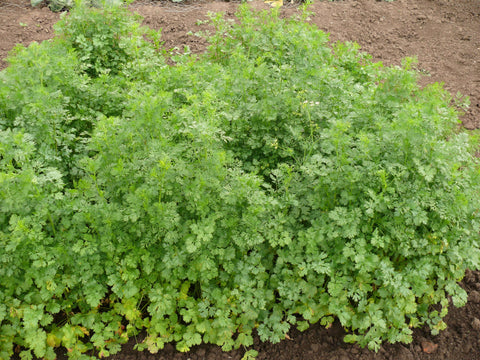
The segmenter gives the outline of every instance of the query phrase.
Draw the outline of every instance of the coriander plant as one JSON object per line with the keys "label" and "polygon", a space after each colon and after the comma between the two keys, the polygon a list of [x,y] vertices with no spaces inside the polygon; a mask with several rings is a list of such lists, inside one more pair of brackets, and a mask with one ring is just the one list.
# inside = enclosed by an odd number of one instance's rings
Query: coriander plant
{"label": "coriander plant", "polygon": [[[0,358],[10,358],[18,344],[22,359],[42,358],[54,360],[57,347],[66,347],[70,359],[98,358],[115,354],[128,339],[146,330],[147,336],[136,348],[154,353],[172,341],[180,352],[202,343],[218,344],[225,350],[252,346],[255,333],[264,341],[281,342],[293,326],[303,331],[316,321],[327,327],[336,319],[349,331],[344,340],[377,350],[383,341],[410,343],[413,328],[427,324],[434,334],[445,328],[444,317],[451,302],[459,307],[466,302],[466,293],[458,284],[467,269],[479,269],[479,169],[472,137],[457,128],[460,103],[452,105],[452,98],[438,83],[420,88],[412,59],[405,59],[400,67],[385,67],[350,43],[330,44],[327,35],[301,18],[280,19],[277,10],[256,13],[245,4],[239,7],[237,23],[225,20],[221,14],[211,14],[212,34],[204,34],[210,45],[204,55],[177,54],[161,49],[159,33],[141,27],[138,18],[122,6],[87,7],[79,3],[57,26],[54,40],[15,49],[9,57],[10,66],[0,73]],[[254,357],[254,348],[245,353]]]}

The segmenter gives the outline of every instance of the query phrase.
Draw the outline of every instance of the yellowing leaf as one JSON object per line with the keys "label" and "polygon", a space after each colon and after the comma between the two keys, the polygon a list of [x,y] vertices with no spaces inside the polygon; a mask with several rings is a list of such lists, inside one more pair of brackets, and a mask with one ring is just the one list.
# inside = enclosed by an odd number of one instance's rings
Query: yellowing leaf
{"label": "yellowing leaf", "polygon": [[87,330],[85,327],[81,326],[77,328],[79,328],[79,329],[83,334],[88,336],[89,334],[88,328]]}
{"label": "yellowing leaf", "polygon": [[181,285],[181,287],[179,297],[180,300],[186,300],[188,297],[188,293],[190,286],[190,282],[186,281]]}
{"label": "yellowing leaf", "polygon": [[48,346],[52,347],[56,347],[60,346],[61,340],[55,335],[51,333],[47,335],[47,341],[46,341]]}

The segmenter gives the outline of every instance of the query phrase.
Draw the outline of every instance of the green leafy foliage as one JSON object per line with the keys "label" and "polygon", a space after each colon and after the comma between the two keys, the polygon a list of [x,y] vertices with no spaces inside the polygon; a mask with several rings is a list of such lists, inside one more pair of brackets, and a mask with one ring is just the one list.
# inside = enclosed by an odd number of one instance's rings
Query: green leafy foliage
{"label": "green leafy foliage", "polygon": [[68,47],[75,50],[85,73],[92,77],[109,74],[116,75],[122,67],[136,58],[145,55],[142,51],[142,43],[146,41],[142,37],[145,33],[139,22],[139,16],[125,16],[122,6],[112,5],[107,2],[101,8],[89,7],[80,3],[74,12],[63,18],[56,26],[57,33]]}
{"label": "green leafy foliage", "polygon": [[51,11],[58,12],[64,10],[68,10],[75,6],[75,4],[80,3],[87,4],[90,6],[100,7],[104,5],[110,6],[111,5],[120,5],[124,2],[130,3],[133,0],[30,0],[31,6],[35,7],[40,5],[45,1],[48,5],[48,6]]}
{"label": "green leafy foliage", "polygon": [[[159,35],[142,27],[124,7],[89,8],[79,5],[59,23],[55,40],[17,48],[9,58],[10,66],[0,74],[0,358],[9,358],[18,344],[24,358],[55,359],[54,348],[65,346],[71,359],[86,359],[89,350],[101,358],[116,353],[130,337],[146,329],[147,337],[136,348],[154,353],[172,341],[181,352],[203,342],[217,344],[225,350],[252,346],[255,332],[265,341],[281,342],[293,325],[302,331],[316,321],[327,327],[337,318],[349,332],[344,340],[377,349],[382,341],[411,342],[412,328],[427,324],[435,334],[444,329],[450,296],[455,307],[466,303],[466,293],[457,284],[467,269],[479,269],[479,174],[472,141],[467,134],[455,130],[459,118],[449,94],[436,84],[420,89],[410,59],[400,67],[385,68],[350,43],[329,44],[327,35],[299,19],[279,19],[277,12],[254,13],[246,6],[240,7],[236,24],[212,14],[215,33],[206,37],[211,44],[205,55],[171,55],[159,47]],[[256,350],[249,349],[244,358],[255,358]]]}

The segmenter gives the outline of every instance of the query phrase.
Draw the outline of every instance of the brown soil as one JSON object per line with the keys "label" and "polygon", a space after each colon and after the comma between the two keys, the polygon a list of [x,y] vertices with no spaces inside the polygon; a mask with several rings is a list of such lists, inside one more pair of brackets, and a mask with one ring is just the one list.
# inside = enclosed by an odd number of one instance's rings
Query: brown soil
{"label": "brown soil", "polygon": [[[311,7],[312,12],[311,22],[330,33],[332,41],[356,41],[376,60],[388,65],[398,65],[405,56],[417,56],[419,69],[424,75],[420,80],[423,85],[432,82],[443,82],[448,90],[454,94],[459,92],[470,97],[471,107],[461,119],[464,127],[468,129],[480,128],[480,0],[396,0],[392,2],[368,0],[347,0],[339,2],[315,2]],[[431,336],[427,329],[415,329],[413,342],[407,345],[395,344],[385,344],[377,354],[342,342],[344,333],[339,323],[327,330],[315,325],[303,333],[292,330],[289,334],[290,339],[277,344],[261,343],[257,339],[253,348],[259,351],[258,359],[355,360],[411,360],[415,359],[444,360],[480,360],[480,272],[468,272],[462,284],[469,294],[469,303],[462,309],[452,307],[446,319],[449,328],[436,337]],[[228,17],[232,17],[239,3],[233,2],[198,1],[187,4],[177,4],[148,0],[140,0],[131,7],[145,18],[145,24],[156,29],[162,28],[166,48],[189,46],[194,53],[205,50],[205,43],[187,33],[200,30],[203,25],[197,25],[197,20],[205,20],[207,12],[223,11]],[[8,65],[3,60],[16,43],[28,45],[32,41],[42,41],[53,36],[52,26],[59,18],[59,14],[52,13],[45,7],[33,9],[28,6],[29,0],[0,0],[0,70]],[[245,349],[224,353],[216,346],[202,345],[185,354],[178,353],[171,344],[157,354],[139,353],[132,349],[135,342],[143,340],[140,336],[125,345],[122,352],[110,358],[117,360],[168,360],[172,359],[193,360],[242,359]],[[285,15],[292,15],[298,11],[296,4],[286,4],[282,10]],[[264,4],[255,0],[253,6],[263,8]],[[60,359],[65,358],[63,349],[58,352]]]}

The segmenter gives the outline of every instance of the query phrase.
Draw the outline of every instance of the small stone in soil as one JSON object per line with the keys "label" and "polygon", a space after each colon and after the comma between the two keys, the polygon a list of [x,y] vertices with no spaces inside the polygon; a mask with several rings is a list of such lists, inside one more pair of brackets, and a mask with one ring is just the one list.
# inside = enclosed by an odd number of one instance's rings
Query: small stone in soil
{"label": "small stone in soil", "polygon": [[438,347],[438,344],[435,344],[431,342],[427,341],[423,341],[421,345],[422,345],[422,348],[425,353],[430,354],[436,351]]}
{"label": "small stone in soil", "polygon": [[478,318],[474,318],[472,322],[472,328],[477,331],[480,331],[480,320]]}
{"label": "small stone in soil", "polygon": [[468,297],[468,301],[472,301],[471,302],[476,304],[480,303],[480,293],[478,291],[474,290],[472,290]]}

